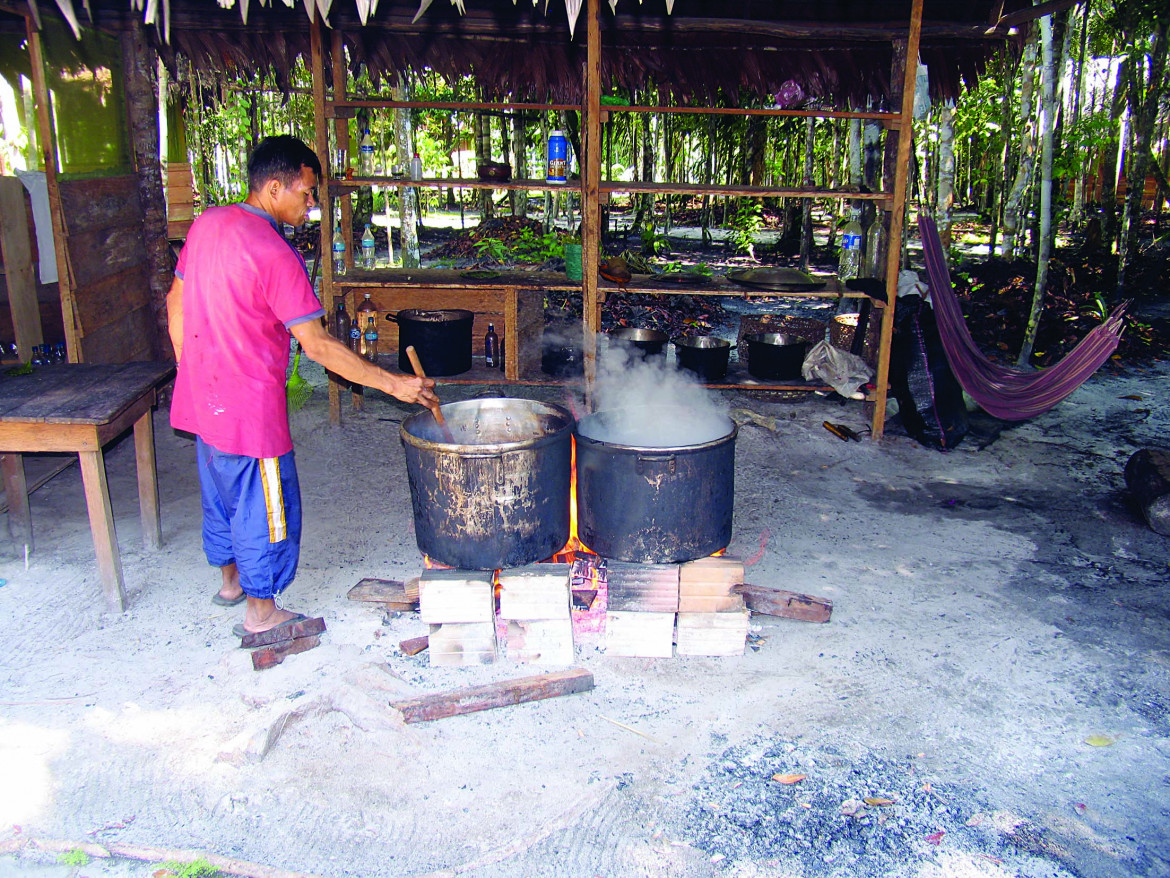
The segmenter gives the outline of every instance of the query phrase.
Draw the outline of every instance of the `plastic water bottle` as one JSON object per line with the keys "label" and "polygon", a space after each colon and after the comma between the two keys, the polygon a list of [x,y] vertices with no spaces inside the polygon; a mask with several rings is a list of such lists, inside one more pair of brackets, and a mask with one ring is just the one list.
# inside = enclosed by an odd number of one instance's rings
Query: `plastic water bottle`
{"label": "plastic water bottle", "polygon": [[362,348],[361,355],[366,359],[372,362],[377,362],[378,334],[375,318],[371,315],[368,319],[362,338]]}
{"label": "plastic water bottle", "polygon": [[418,152],[416,151],[410,163],[410,176],[413,181],[421,181],[423,178],[422,162]]}
{"label": "plastic water bottle", "polygon": [[556,130],[550,132],[547,149],[547,183],[566,183],[568,163],[568,143],[562,131]]}
{"label": "plastic water bottle", "polygon": [[845,227],[842,234],[838,271],[839,280],[843,282],[860,276],[863,233],[859,220],[859,213],[858,209],[852,209],[850,220]]}
{"label": "plastic water bottle", "polygon": [[362,339],[363,333],[359,321],[355,318],[351,323],[351,327],[349,333],[349,348],[356,354],[361,356],[362,346]]}
{"label": "plastic water bottle", "polygon": [[359,163],[360,173],[364,176],[372,176],[374,172],[374,145],[368,126],[364,132],[359,144]]}
{"label": "plastic water bottle", "polygon": [[346,261],[345,257],[346,245],[341,227],[340,220],[336,222],[332,245],[333,270],[334,276],[340,276],[346,274]]}
{"label": "plastic water bottle", "polygon": [[367,269],[374,269],[376,264],[375,249],[376,243],[369,223],[367,223],[361,240],[362,248],[362,259],[363,267]]}
{"label": "plastic water bottle", "polygon": [[878,278],[882,277],[882,267],[879,262],[883,232],[883,227],[879,216],[875,216],[866,232],[866,242],[865,273],[867,277]]}
{"label": "plastic water bottle", "polygon": [[335,329],[334,336],[344,344],[348,344],[351,330],[351,321],[345,306],[344,297],[338,296],[334,323]]}
{"label": "plastic water bottle", "polygon": [[500,346],[498,336],[494,329],[494,324],[490,323],[485,338],[485,363],[488,368],[498,368],[500,356]]}

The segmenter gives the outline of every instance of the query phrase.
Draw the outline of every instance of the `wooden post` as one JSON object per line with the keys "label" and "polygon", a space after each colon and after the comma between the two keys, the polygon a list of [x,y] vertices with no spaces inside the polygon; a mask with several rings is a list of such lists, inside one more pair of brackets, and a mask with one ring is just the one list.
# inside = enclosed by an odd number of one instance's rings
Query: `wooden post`
{"label": "wooden post", "polygon": [[[903,72],[900,117],[897,131],[890,131],[888,136],[897,138],[897,153],[886,261],[886,279],[887,303],[882,312],[879,354],[876,378],[875,406],[871,428],[873,439],[880,439],[883,435],[887,401],[891,346],[896,302],[898,273],[901,265],[902,240],[913,129],[913,107],[924,0],[913,0],[909,33],[904,45]],[[899,44],[895,44],[895,58],[900,54]]]}
{"label": "wooden post", "polygon": [[54,246],[58,269],[58,281],[68,356],[71,362],[79,362],[82,358],[80,335],[74,313],[72,272],[67,252],[64,215],[58,183],[58,171],[55,152],[55,136],[50,109],[50,97],[45,78],[43,49],[39,31],[32,18],[25,16],[32,81],[37,115],[38,139],[42,154],[54,237]]}
{"label": "wooden post", "polygon": [[21,361],[26,362],[31,359],[32,346],[43,344],[43,333],[37,296],[37,277],[31,258],[32,247],[23,186],[16,177],[0,177],[0,251],[3,255],[8,295],[15,340]]}
{"label": "wooden post", "polygon": [[585,135],[583,147],[582,234],[583,307],[586,405],[590,407],[596,378],[597,334],[600,330],[601,303],[598,292],[598,258],[600,239],[600,214],[599,205],[601,158],[600,101],[600,0],[587,0],[586,7],[587,59],[585,73]]}
{"label": "wooden post", "polygon": [[[326,258],[325,253],[329,240],[329,186],[332,179],[331,157],[328,145],[328,124],[325,114],[324,56],[321,19],[315,7],[310,29],[310,65],[314,108],[315,142],[314,147],[323,168],[318,188],[322,218],[319,231],[321,236],[317,270],[320,275],[321,301],[327,312],[327,319],[332,319],[333,283],[331,258]],[[328,385],[329,413],[330,424],[338,426],[341,420],[340,391],[341,384],[331,376]]]}

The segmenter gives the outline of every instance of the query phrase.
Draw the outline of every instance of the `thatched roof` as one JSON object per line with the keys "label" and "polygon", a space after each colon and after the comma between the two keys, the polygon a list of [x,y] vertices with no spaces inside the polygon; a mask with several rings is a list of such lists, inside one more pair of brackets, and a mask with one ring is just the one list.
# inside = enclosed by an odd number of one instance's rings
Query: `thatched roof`
{"label": "thatched roof", "polygon": [[[89,13],[80,12],[80,24],[117,30],[145,17],[166,61],[185,55],[196,70],[270,70],[284,84],[297,57],[309,55],[309,17],[316,8],[343,37],[352,66],[365,65],[375,80],[405,69],[431,68],[447,78],[474,74],[488,97],[572,103],[582,101],[585,34],[582,0],[518,0],[423,0],[423,13],[413,0],[282,0],[158,0],[113,0],[88,0]],[[809,96],[840,107],[882,103],[891,92],[892,41],[907,33],[911,0],[605,0],[601,7],[602,80],[606,88],[638,89],[652,83],[681,103],[764,100],[791,79]],[[1074,0],[1059,0],[1034,8],[1029,0],[925,0],[921,56],[930,69],[933,96],[953,97],[981,71],[987,59],[1041,11],[1070,5]],[[38,0],[0,0],[0,7],[12,11]],[[72,10],[72,0],[56,0],[61,9]]]}

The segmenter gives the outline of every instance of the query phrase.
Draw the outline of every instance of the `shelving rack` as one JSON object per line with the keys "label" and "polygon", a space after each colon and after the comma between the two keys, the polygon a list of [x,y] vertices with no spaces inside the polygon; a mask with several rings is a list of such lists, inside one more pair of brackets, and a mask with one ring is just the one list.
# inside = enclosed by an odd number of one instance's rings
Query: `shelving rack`
{"label": "shelving rack", "polygon": [[[835,199],[874,202],[884,229],[887,305],[874,304],[881,323],[875,390],[871,397],[873,438],[882,437],[888,390],[889,357],[905,209],[916,64],[922,27],[923,0],[913,0],[905,32],[894,37],[891,82],[901,86],[898,112],[858,112],[823,108],[783,109],[634,105],[601,105],[601,51],[600,0],[586,0],[584,11],[586,39],[583,105],[559,103],[434,102],[352,99],[346,93],[346,68],[340,31],[333,30],[330,48],[333,72],[332,95],[328,97],[324,77],[325,46],[321,20],[314,19],[310,43],[316,116],[316,149],[320,156],[330,156],[327,127],[332,121],[336,145],[349,149],[347,120],[360,108],[409,108],[465,111],[484,110],[580,111],[583,115],[581,170],[583,281],[579,284],[584,302],[585,378],[590,389],[596,376],[596,345],[605,293],[613,287],[599,283],[600,204],[613,193],[634,193]],[[603,113],[661,113],[870,120],[879,122],[887,131],[881,192],[867,192],[846,188],[790,187],[607,181],[601,179],[601,127]],[[381,289],[398,282],[394,275],[336,279],[329,245],[337,202],[345,241],[352,241],[349,199],[339,197],[364,185],[542,191],[566,190],[566,185],[537,180],[488,181],[445,179],[409,180],[387,176],[335,178],[330,167],[321,183],[322,219],[322,298],[328,309],[337,289]],[[519,384],[517,323],[505,327],[506,360],[512,360],[507,379]],[[698,295],[717,293],[703,289],[628,285],[632,292]],[[339,385],[330,382],[330,417],[335,422],[340,419]],[[451,284],[450,294],[485,292],[485,286]],[[806,297],[841,296],[838,284],[825,292],[779,295]],[[489,292],[510,291],[514,300],[519,284],[486,286]],[[413,275],[421,290],[428,280],[426,270],[414,270]],[[798,385],[767,385],[790,390]]]}

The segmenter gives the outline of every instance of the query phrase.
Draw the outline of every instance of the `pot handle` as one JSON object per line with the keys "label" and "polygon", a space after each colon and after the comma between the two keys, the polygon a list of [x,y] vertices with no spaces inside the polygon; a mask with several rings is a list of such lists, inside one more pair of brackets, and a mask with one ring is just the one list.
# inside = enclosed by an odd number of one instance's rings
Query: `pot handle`
{"label": "pot handle", "polygon": [[677,468],[677,461],[675,455],[672,454],[664,456],[644,456],[640,455],[636,456],[635,465],[635,470],[638,475],[644,475],[647,467],[656,465],[660,466],[664,464],[667,471],[670,475],[675,475]]}
{"label": "pot handle", "polygon": [[396,323],[398,322],[397,317],[397,312],[386,312],[386,319],[392,322]]}

